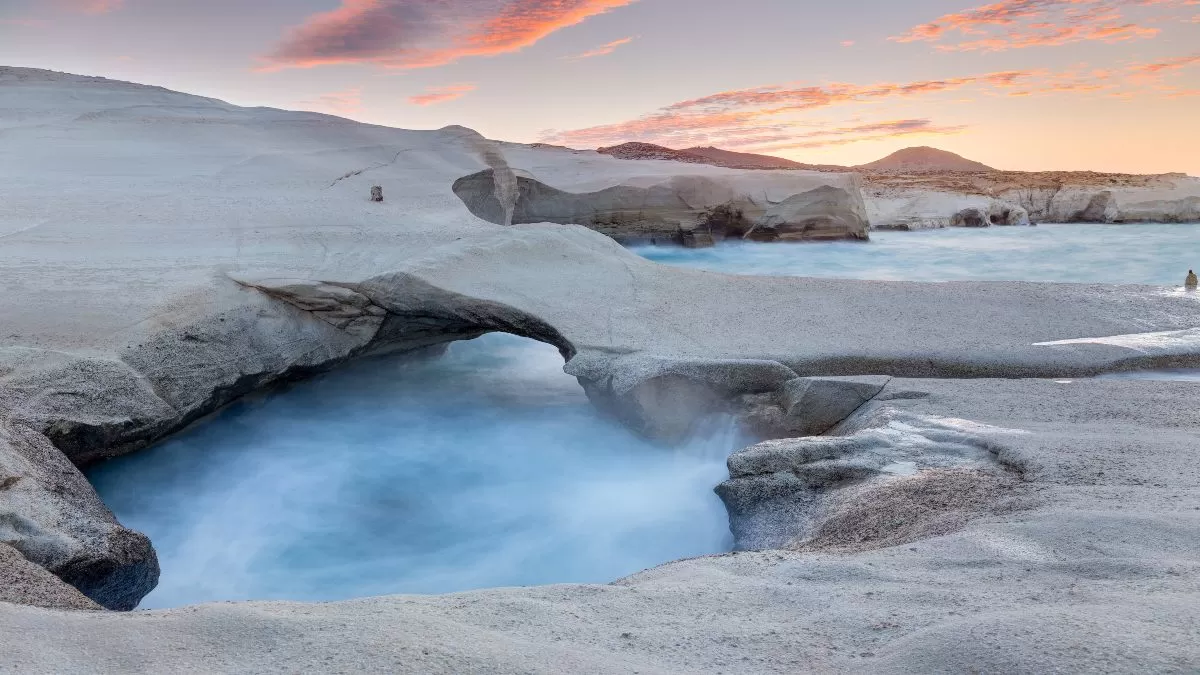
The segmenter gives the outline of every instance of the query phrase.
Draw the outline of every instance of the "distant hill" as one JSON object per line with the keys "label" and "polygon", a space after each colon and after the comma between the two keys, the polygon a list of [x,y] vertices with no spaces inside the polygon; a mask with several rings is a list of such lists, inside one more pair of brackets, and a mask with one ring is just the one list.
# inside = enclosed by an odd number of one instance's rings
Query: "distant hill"
{"label": "distant hill", "polygon": [[705,164],[738,169],[800,169],[830,171],[848,171],[846,167],[827,165],[814,165],[801,163],[774,156],[730,151],[712,147],[695,147],[679,150],[653,144],[640,142],[629,142],[615,146],[599,148],[598,152],[622,159],[639,160],[653,159]]}
{"label": "distant hill", "polygon": [[932,171],[960,171],[964,172],[991,171],[995,169],[953,153],[930,147],[923,146],[903,149],[877,161],[855,167],[859,169],[893,171],[927,172]]}
{"label": "distant hill", "polygon": [[597,152],[621,159],[636,160],[668,160],[688,163],[703,164],[713,164],[710,160],[702,156],[649,143],[635,142],[628,142],[614,146],[598,148]]}
{"label": "distant hill", "polygon": [[628,142],[623,144],[597,149],[601,153],[628,160],[667,160],[689,163],[706,164],[737,169],[799,169],[819,171],[838,172],[858,170],[892,172],[991,172],[995,169],[953,153],[930,147],[915,147],[903,149],[875,162],[854,167],[808,164],[768,155],[730,151],[714,147],[692,147],[680,150],[644,142]]}
{"label": "distant hill", "polygon": [[729,151],[709,146],[711,147],[698,147],[686,148],[683,152],[703,157],[718,165],[731,168],[782,169],[801,169],[810,167],[808,165],[778,157],[757,154]]}

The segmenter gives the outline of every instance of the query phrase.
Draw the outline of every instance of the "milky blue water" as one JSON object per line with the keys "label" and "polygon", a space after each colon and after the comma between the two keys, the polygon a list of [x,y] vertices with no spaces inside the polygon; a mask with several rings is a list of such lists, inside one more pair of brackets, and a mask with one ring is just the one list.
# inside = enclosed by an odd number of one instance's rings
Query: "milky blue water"
{"label": "milky blue water", "polygon": [[216,600],[277,599],[316,601],[400,593],[440,593],[478,588],[568,582],[607,582],[671,560],[729,550],[732,544],[726,511],[711,489],[727,477],[725,458],[745,441],[734,438],[731,424],[717,423],[687,446],[670,450],[649,443],[595,413],[553,347],[505,335],[454,344],[444,358],[418,361],[372,360],[301,384],[283,393],[236,404],[216,417],[155,448],[96,467],[88,476],[124,525],[149,534],[162,562],[162,581],[141,607],[170,607]]}
{"label": "milky blue water", "polygon": [[1123,373],[1103,374],[1097,379],[1132,380],[1174,381],[1193,382],[1200,382],[1200,369],[1169,369],[1154,371],[1139,371]]}
{"label": "milky blue water", "polygon": [[912,232],[871,232],[872,242],[859,242],[771,244],[727,242],[710,249],[640,246],[632,250],[657,262],[736,274],[926,281],[981,280],[1005,280],[1166,285],[1181,286],[1189,269],[1200,269],[1200,224],[1136,224],[1120,225],[1072,224],[976,229],[947,229]]}
{"label": "milky blue water", "polygon": [[[243,401],[155,448],[96,467],[88,475],[122,522],[151,536],[163,567],[162,580],[142,607],[167,607],[221,600],[276,599],[319,601],[398,593],[438,593],[489,587],[567,582],[607,582],[666,561],[727,550],[731,545],[726,513],[711,489],[727,476],[724,459],[749,439],[735,439],[731,424],[716,424],[683,448],[667,449],[653,445],[596,414],[552,347],[504,334],[452,345],[446,357],[426,360],[379,359],[351,366],[276,394]],[[796,244],[726,244],[711,250],[641,247],[636,251],[659,262],[735,273],[906,280],[1004,279],[1180,285],[1188,267],[1200,268],[1200,225],[1067,225],[874,234],[872,243]],[[1198,378],[1195,371],[1125,377]]]}

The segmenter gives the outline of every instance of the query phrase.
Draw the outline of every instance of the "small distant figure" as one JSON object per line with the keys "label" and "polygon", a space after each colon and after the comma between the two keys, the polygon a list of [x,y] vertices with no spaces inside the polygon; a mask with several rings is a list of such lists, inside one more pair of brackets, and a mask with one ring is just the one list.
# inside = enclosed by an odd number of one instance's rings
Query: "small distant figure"
{"label": "small distant figure", "polygon": [[381,186],[373,186],[371,189],[371,202],[384,202],[383,191]]}
{"label": "small distant figure", "polygon": [[1200,287],[1200,281],[1196,274],[1193,270],[1189,270],[1185,283],[1185,288],[1192,290],[1196,290],[1199,285]]}

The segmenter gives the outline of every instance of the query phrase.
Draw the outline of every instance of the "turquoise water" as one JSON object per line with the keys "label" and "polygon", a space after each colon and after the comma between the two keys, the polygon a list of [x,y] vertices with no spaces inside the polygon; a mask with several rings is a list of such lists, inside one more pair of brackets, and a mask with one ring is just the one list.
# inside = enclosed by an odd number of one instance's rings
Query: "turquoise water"
{"label": "turquoise water", "polygon": [[365,362],[301,384],[284,393],[234,405],[216,417],[155,448],[96,467],[88,476],[123,524],[150,535],[163,567],[160,585],[141,605],[147,609],[222,600],[275,599],[318,601],[400,593],[443,593],[477,588],[569,582],[607,582],[674,559],[726,551],[732,546],[726,511],[712,489],[727,477],[725,458],[744,443],[734,437],[731,423],[717,425],[700,439],[675,450],[652,445],[594,412],[576,381],[562,372],[562,359],[553,347],[503,334],[451,345],[446,357],[423,361],[380,360]]}
{"label": "turquoise water", "polygon": [[639,246],[632,250],[657,262],[736,274],[923,281],[1000,280],[1168,285],[1181,286],[1189,269],[1200,269],[1200,224],[1145,224],[1111,225],[1072,224],[976,229],[947,229],[912,232],[873,232],[870,243],[851,242],[800,244],[726,242],[713,249]]}

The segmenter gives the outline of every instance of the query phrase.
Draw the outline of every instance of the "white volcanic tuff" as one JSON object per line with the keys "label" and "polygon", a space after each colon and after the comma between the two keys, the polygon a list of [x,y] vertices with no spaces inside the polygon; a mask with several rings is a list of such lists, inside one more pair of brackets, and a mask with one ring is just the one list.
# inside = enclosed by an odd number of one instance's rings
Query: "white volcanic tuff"
{"label": "white volcanic tuff", "polygon": [[[142,104],[135,86],[39,72],[7,70],[0,74],[0,109],[5,143],[0,146],[0,236],[0,315],[6,318],[0,341],[7,365],[0,370],[0,421],[42,432],[79,462],[135,449],[250,391],[376,350],[413,348],[500,329],[557,344],[595,400],[645,431],[666,436],[681,433],[705,407],[745,395],[764,394],[798,375],[879,373],[918,376],[1079,376],[1132,365],[1130,350],[1111,345],[1034,345],[1080,336],[1183,330],[1195,326],[1196,301],[1146,288],[1087,287],[1010,283],[918,284],[733,277],[656,266],[583,228],[533,225],[503,228],[473,218],[450,188],[454,180],[489,166],[488,150],[566,190],[689,174],[755,183],[786,199],[789,174],[741,173],[697,165],[630,163],[587,153],[492,144],[466,129],[408,133],[313,114],[242,108],[150,89]],[[118,607],[137,599],[144,576],[107,594],[129,569],[150,569],[152,557],[125,559],[131,547],[101,541],[83,546],[90,559],[114,563],[102,601]],[[1154,364],[1194,365],[1200,352],[1184,350]],[[694,394],[695,410],[664,406],[680,390]],[[77,651],[41,652],[70,670]],[[63,536],[88,525],[86,518],[57,523]],[[371,203],[369,189],[384,184],[387,202]],[[988,419],[990,408],[978,407],[955,416]],[[28,614],[5,610],[0,620],[31,621]],[[8,512],[27,518],[26,505],[6,501]],[[81,486],[76,498],[95,501]],[[1052,529],[1063,520],[1048,513]]]}
{"label": "white volcanic tuff", "polygon": [[[918,181],[909,186],[878,185],[870,187],[863,193],[873,229],[903,226],[913,229],[951,227],[954,215],[971,208],[993,215],[998,211],[1022,209],[1033,221],[1053,223],[1092,222],[1104,223],[1123,222],[1200,222],[1200,178],[1178,175],[1163,175],[1147,180],[1142,184],[1124,185],[1119,179],[1106,183],[1098,178],[1087,184],[1074,184],[1069,176],[1057,187],[1023,188],[1012,187],[1010,179],[997,179],[985,195],[976,190],[960,192],[947,187],[937,187]],[[980,183],[986,185],[987,177],[978,177]],[[1023,224],[1018,222],[998,224]]]}
{"label": "white volcanic tuff", "polygon": [[554,222],[564,224],[580,224],[622,240],[645,238],[676,240],[701,229],[719,239],[736,236],[770,241],[797,240],[867,239],[867,221],[857,176],[850,174],[788,174],[751,177],[740,175],[640,176],[595,190],[569,191],[553,187],[527,171],[513,171],[497,160],[499,167],[457,179],[452,187],[475,216],[499,224]]}

